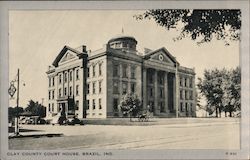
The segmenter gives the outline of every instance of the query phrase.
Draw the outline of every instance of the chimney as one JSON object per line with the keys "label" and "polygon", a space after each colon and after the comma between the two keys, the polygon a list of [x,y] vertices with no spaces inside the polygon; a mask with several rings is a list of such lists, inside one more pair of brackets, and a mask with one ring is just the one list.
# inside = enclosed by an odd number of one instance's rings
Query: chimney
{"label": "chimney", "polygon": [[87,53],[86,46],[84,45],[82,45],[82,51],[83,53]]}

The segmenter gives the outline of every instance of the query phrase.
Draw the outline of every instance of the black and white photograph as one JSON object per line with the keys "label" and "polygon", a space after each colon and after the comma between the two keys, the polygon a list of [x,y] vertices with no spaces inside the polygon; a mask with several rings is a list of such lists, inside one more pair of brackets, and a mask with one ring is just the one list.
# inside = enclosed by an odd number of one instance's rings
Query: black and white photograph
{"label": "black and white photograph", "polygon": [[[1,118],[1,137],[5,136],[5,150],[2,158],[11,159],[72,159],[157,159],[198,159],[245,159],[249,158],[249,109],[249,67],[248,53],[250,47],[244,43],[249,42],[249,21],[243,20],[248,12],[246,8],[232,7],[236,3],[226,1],[218,5],[229,4],[229,6],[209,8],[185,7],[169,7],[167,2],[162,6],[130,9],[121,7],[122,3],[117,3],[118,8],[88,8],[83,5],[83,9],[65,8],[57,9],[9,9],[7,19],[7,51],[6,56],[7,74],[1,73],[1,83],[6,85],[0,92],[6,94],[1,99],[1,108],[5,116]],[[219,150],[219,155],[212,155]],[[207,156],[202,155],[203,151]]]}

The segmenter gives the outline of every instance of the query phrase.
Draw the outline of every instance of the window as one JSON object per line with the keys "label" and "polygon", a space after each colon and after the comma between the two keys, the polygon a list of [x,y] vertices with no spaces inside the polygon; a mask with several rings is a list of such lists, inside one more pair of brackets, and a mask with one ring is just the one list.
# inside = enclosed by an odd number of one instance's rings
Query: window
{"label": "window", "polygon": [[95,103],[95,99],[92,100],[93,104],[92,103],[93,106],[93,111],[96,107]]}
{"label": "window", "polygon": [[51,78],[49,76],[49,88],[51,85]]}
{"label": "window", "polygon": [[164,81],[164,77],[163,76],[158,74],[159,80],[159,84],[162,85],[163,85]]}
{"label": "window", "polygon": [[51,97],[51,92],[49,90],[49,97],[48,97],[50,101]]}
{"label": "window", "polygon": [[72,86],[70,86],[69,95],[72,96]]}
{"label": "window", "polygon": [[185,78],[185,82],[184,83],[185,87],[187,87],[187,78]]}
{"label": "window", "polygon": [[190,111],[193,112],[193,105],[194,104],[190,103]]}
{"label": "window", "polygon": [[114,99],[113,100],[113,110],[116,111],[118,110],[118,99],[116,98]]}
{"label": "window", "polygon": [[54,83],[55,78],[53,76],[52,81],[52,86],[56,85]]}
{"label": "window", "polygon": [[59,78],[59,84],[61,84],[62,80],[62,75],[60,73]]}
{"label": "window", "polygon": [[96,88],[95,90],[96,82],[93,82],[93,94],[95,94]]}
{"label": "window", "polygon": [[185,98],[187,101],[189,97],[188,96],[188,91],[185,91]]}
{"label": "window", "polygon": [[61,97],[61,88],[59,88],[59,97]]}
{"label": "window", "polygon": [[72,71],[70,71],[70,78],[69,76],[70,80],[71,82],[73,78],[72,77]]}
{"label": "window", "polygon": [[100,63],[99,66],[99,76],[103,75],[102,74],[102,63]]}
{"label": "window", "polygon": [[87,87],[87,94],[91,93],[90,92],[90,84],[88,82]]}
{"label": "window", "polygon": [[93,65],[93,76],[94,78],[96,74],[95,69],[95,67],[97,66]]}
{"label": "window", "polygon": [[185,103],[185,111],[188,112],[188,103]]}
{"label": "window", "polygon": [[79,95],[79,85],[76,85],[76,95]]}
{"label": "window", "polygon": [[135,79],[135,73],[136,67],[131,67],[131,78],[134,79]]}
{"label": "window", "polygon": [[180,82],[180,86],[183,86],[182,79],[182,78],[181,76],[179,80]]}
{"label": "window", "polygon": [[180,99],[183,99],[182,89],[181,91],[180,89]]}
{"label": "window", "polygon": [[122,87],[122,94],[126,94],[127,92],[127,86],[128,88],[127,83],[128,82],[123,82]]}
{"label": "window", "polygon": [[103,92],[102,91],[102,81],[99,81],[99,93]]}
{"label": "window", "polygon": [[67,73],[65,73],[64,76],[64,81],[67,82]]}
{"label": "window", "polygon": [[87,67],[87,76],[89,79],[90,75],[90,69],[91,68]]}
{"label": "window", "polygon": [[102,109],[102,102],[100,97],[99,100],[99,109]]}
{"label": "window", "polygon": [[87,110],[89,110],[89,100],[87,100]]}
{"label": "window", "polygon": [[114,81],[113,86],[113,92],[114,94],[118,94],[119,93],[119,89],[118,82],[116,81]]}
{"label": "window", "polygon": [[131,83],[131,92],[134,93],[135,93],[136,84],[135,83]]}
{"label": "window", "polygon": [[66,97],[67,93],[67,88],[65,86],[64,90],[64,94]]}
{"label": "window", "polygon": [[190,91],[189,98],[191,100],[193,100],[193,91]]}
{"label": "window", "polygon": [[77,69],[76,72],[76,80],[79,80],[79,69]]}
{"label": "window", "polygon": [[113,76],[115,77],[119,77],[119,65],[117,64],[116,63],[113,67]]}
{"label": "window", "polygon": [[160,98],[163,98],[164,91],[163,88],[160,88]]}
{"label": "window", "polygon": [[193,86],[192,81],[194,80],[191,78],[190,77],[189,86],[191,89]]}
{"label": "window", "polygon": [[123,73],[123,78],[127,78],[127,65],[123,65],[123,71],[122,69]]}
{"label": "window", "polygon": [[153,88],[150,88],[150,95],[152,98],[153,94]]}
{"label": "window", "polygon": [[51,107],[49,102],[48,107],[48,111],[50,112],[51,111]]}
{"label": "window", "polygon": [[79,110],[79,101],[77,99],[75,106],[75,110]]}
{"label": "window", "polygon": [[180,106],[180,111],[183,112],[183,103],[181,101]]}
{"label": "window", "polygon": [[52,99],[54,99],[54,89],[52,92]]}
{"label": "window", "polygon": [[153,82],[153,75],[151,74],[149,74],[149,83],[152,84]]}
{"label": "window", "polygon": [[54,111],[54,103],[52,103],[52,109],[51,109],[53,113]]}

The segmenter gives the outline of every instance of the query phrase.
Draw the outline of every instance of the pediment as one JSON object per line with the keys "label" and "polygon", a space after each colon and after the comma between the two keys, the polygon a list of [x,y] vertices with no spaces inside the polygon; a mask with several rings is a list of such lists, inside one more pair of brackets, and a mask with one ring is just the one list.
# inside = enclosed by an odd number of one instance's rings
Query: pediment
{"label": "pediment", "polygon": [[77,59],[77,58],[76,54],[68,50],[67,52],[66,50],[66,52],[59,62],[59,63],[63,63],[70,60]]}
{"label": "pediment", "polygon": [[168,64],[173,65],[176,63],[178,63],[175,58],[176,57],[174,57],[164,48],[162,48],[151,52],[145,56],[146,59],[157,62],[164,63]]}

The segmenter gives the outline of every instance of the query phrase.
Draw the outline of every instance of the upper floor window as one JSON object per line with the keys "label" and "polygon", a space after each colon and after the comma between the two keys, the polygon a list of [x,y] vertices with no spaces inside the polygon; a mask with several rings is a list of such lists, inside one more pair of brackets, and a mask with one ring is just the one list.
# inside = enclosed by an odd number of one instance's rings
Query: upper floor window
{"label": "upper floor window", "polygon": [[76,85],[76,95],[79,95],[79,85]]}
{"label": "upper floor window", "polygon": [[59,97],[63,96],[61,94],[61,89],[60,87],[58,93],[59,91]]}
{"label": "upper floor window", "polygon": [[90,69],[91,68],[87,67],[87,76],[89,79],[90,75]]}
{"label": "upper floor window", "polygon": [[59,78],[59,84],[61,84],[62,80],[62,75],[60,73]]}
{"label": "upper floor window", "polygon": [[99,76],[103,75],[102,74],[102,63],[99,63]]}
{"label": "upper floor window", "polygon": [[97,76],[96,75],[96,71],[95,73],[96,67],[96,65],[93,65],[93,77]]}
{"label": "upper floor window", "polygon": [[187,78],[185,78],[184,81],[184,86],[187,87]]}
{"label": "upper floor window", "polygon": [[131,93],[135,93],[136,83],[131,83]]}
{"label": "upper floor window", "polygon": [[93,82],[93,89],[92,87],[93,91],[93,94],[97,93],[95,92],[96,90],[95,86],[96,88],[96,82]]}
{"label": "upper floor window", "polygon": [[76,72],[76,80],[79,80],[79,69],[77,69]]}
{"label": "upper floor window", "polygon": [[74,72],[70,71],[70,75],[69,78],[71,82],[73,78],[71,77],[73,77],[72,73]]}
{"label": "upper floor window", "polygon": [[180,86],[183,86],[182,79],[182,77],[180,77],[179,82],[180,82]]}
{"label": "upper floor window", "polygon": [[119,93],[119,89],[118,82],[116,81],[114,81],[113,86],[113,92],[114,94],[118,94]]}
{"label": "upper floor window", "polygon": [[54,89],[52,92],[52,99],[54,99]]}
{"label": "upper floor window", "polygon": [[99,81],[99,93],[103,92],[102,91],[102,81]]}
{"label": "upper floor window", "polygon": [[49,91],[49,101],[51,98],[51,91]]}
{"label": "upper floor window", "polygon": [[69,95],[72,96],[72,86],[70,86],[69,91]]}
{"label": "upper floor window", "polygon": [[122,71],[123,73],[123,77],[126,78],[127,78],[127,65],[123,65]]}
{"label": "upper floor window", "polygon": [[55,83],[55,78],[53,76],[52,81],[52,85],[53,87],[55,85],[54,81]]}
{"label": "upper floor window", "polygon": [[189,97],[191,101],[192,99],[193,101],[193,91],[190,91]]}
{"label": "upper floor window", "polygon": [[66,97],[67,93],[67,88],[65,86],[64,90],[64,94]]}
{"label": "upper floor window", "polygon": [[114,64],[113,69],[113,76],[115,77],[119,77],[119,65],[118,64]]}
{"label": "upper floor window", "polygon": [[135,79],[135,78],[136,74],[135,76],[136,67],[131,67],[131,78],[134,79]]}
{"label": "upper floor window", "polygon": [[87,109],[89,109],[89,100],[87,100]]}
{"label": "upper floor window", "polygon": [[65,72],[64,77],[65,82],[67,82],[67,72],[66,74]]}
{"label": "upper floor window", "polygon": [[163,88],[160,88],[160,98],[163,98],[164,94],[164,92]]}
{"label": "upper floor window", "polygon": [[149,74],[149,83],[152,84],[153,82],[153,75],[151,74]]}
{"label": "upper floor window", "polygon": [[90,84],[88,82],[87,87],[87,94],[91,93],[90,92]]}
{"label": "upper floor window", "polygon": [[49,76],[49,88],[51,85],[51,78]]}
{"label": "upper floor window", "polygon": [[183,99],[183,94],[181,93],[183,93],[181,89],[180,92],[180,99]]}
{"label": "upper floor window", "polygon": [[192,88],[193,86],[192,80],[194,79],[190,78],[189,87]]}
{"label": "upper floor window", "polygon": [[185,98],[187,101],[189,97],[188,96],[188,91],[185,90]]}

